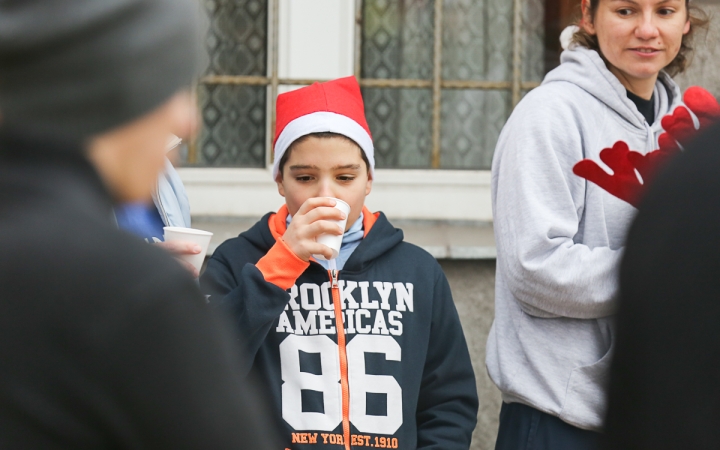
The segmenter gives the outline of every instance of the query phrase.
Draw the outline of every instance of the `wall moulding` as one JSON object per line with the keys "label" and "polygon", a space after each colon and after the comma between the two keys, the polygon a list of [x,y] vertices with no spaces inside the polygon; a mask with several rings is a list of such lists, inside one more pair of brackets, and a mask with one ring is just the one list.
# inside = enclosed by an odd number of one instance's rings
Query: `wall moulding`
{"label": "wall moulding", "polygon": [[[393,219],[425,220],[451,220],[491,222],[490,171],[452,170],[400,170],[378,169],[372,192],[367,199],[367,207],[374,211],[381,210]],[[179,172],[187,190],[193,214],[199,216],[258,217],[280,206],[284,201],[278,193],[269,169],[205,168],[180,168]]]}

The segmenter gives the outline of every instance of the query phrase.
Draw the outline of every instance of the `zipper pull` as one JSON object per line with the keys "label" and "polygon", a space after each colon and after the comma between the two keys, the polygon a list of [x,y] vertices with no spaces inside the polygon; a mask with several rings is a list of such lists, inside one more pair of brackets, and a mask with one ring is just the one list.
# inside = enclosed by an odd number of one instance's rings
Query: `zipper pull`
{"label": "zipper pull", "polygon": [[331,269],[332,286],[330,287],[335,288],[339,287],[338,286],[338,282],[337,284],[338,278],[338,271],[335,269],[333,269],[332,271]]}

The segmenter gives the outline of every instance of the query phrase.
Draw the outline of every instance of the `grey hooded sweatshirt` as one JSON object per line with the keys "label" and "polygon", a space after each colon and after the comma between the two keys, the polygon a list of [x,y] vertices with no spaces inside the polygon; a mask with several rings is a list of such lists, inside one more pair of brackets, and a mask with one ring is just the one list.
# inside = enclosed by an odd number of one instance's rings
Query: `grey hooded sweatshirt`
{"label": "grey hooded sweatshirt", "polygon": [[492,194],[497,257],[495,319],[488,339],[486,363],[489,375],[501,391],[504,402],[520,402],[555,416],[576,427],[600,431],[603,425],[607,377],[614,340],[612,318],[617,290],[617,272],[627,229],[636,211],[631,205],[611,195],[596,185],[573,174],[573,165],[587,157],[605,167],[598,154],[619,140],[628,142],[630,149],[645,153],[657,149],[657,138],[661,132],[660,119],[675,108],[681,100],[679,88],[667,74],[661,72],[655,87],[656,123],[650,126],[627,95],[626,90],[606,66],[597,52],[579,46],[563,52],[560,66],[547,75],[541,86],[530,92],[515,109],[500,135],[492,166]]}

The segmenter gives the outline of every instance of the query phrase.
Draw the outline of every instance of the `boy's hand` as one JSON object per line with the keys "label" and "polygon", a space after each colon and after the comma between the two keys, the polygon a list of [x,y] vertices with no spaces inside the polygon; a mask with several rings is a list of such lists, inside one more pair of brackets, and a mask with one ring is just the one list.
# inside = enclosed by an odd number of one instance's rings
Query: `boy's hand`
{"label": "boy's hand", "polygon": [[321,254],[327,259],[332,259],[332,250],[327,246],[316,242],[316,237],[322,234],[342,235],[344,231],[335,223],[330,221],[339,221],[345,219],[345,214],[334,206],[336,201],[328,198],[318,197],[308,199],[299,209],[293,217],[289,226],[282,239],[295,254],[304,261],[308,261],[313,254]]}

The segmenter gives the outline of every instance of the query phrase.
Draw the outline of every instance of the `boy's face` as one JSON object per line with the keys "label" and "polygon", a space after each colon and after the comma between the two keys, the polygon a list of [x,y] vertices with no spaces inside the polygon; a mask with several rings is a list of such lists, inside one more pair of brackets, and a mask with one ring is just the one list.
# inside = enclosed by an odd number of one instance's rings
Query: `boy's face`
{"label": "boy's face", "polygon": [[319,197],[332,197],[340,199],[349,204],[351,209],[347,219],[346,231],[358,218],[363,208],[365,197],[371,192],[372,180],[361,154],[362,150],[355,144],[347,139],[339,137],[320,138],[312,136],[294,145],[286,163],[283,168],[280,181],[277,182],[279,193],[285,198],[290,214],[295,215],[303,203],[310,198]]}

